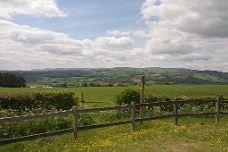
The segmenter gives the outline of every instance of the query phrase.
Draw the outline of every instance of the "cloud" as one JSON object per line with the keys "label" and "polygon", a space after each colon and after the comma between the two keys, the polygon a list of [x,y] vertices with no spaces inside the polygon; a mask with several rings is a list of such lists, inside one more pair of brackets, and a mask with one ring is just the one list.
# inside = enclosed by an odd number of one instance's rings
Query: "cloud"
{"label": "cloud", "polygon": [[50,17],[63,17],[67,15],[57,7],[57,4],[55,0],[34,0],[36,1],[30,0],[25,0],[21,1],[15,0],[7,0],[5,1],[1,1],[0,6],[0,17],[7,19],[12,19],[12,17],[19,14],[28,15],[34,15]]}
{"label": "cloud", "polygon": [[[109,67],[120,66],[143,67],[157,66],[164,67],[173,67],[197,69],[204,69],[228,71],[227,53],[228,43],[228,9],[227,11],[228,3],[223,0],[210,0],[206,1],[190,0],[177,0],[173,1],[167,0],[147,0],[141,5],[140,10],[141,19],[137,18],[134,25],[130,26],[124,32],[123,28],[118,29],[118,25],[113,26],[114,30],[105,27],[102,35],[97,36],[92,35],[93,39],[86,38],[82,39],[73,38],[73,36],[80,34],[72,30],[72,37],[62,32],[58,32],[32,27],[36,23],[29,25],[20,25],[18,20],[17,15],[29,15],[29,19],[34,16],[51,17],[63,17],[67,15],[57,6],[57,1],[53,0],[39,0],[35,1],[25,0],[18,2],[18,0],[9,0],[0,3],[0,30],[0,69],[26,69],[54,67]],[[73,24],[77,21],[70,21],[65,18],[68,24]],[[45,19],[45,23],[49,24],[49,19]],[[61,31],[63,28],[59,28],[55,31]],[[50,24],[54,24],[52,19]],[[14,18],[17,23],[14,23]]]}
{"label": "cloud", "polygon": [[118,38],[114,37],[100,37],[96,39],[95,42],[98,45],[102,47],[107,47],[118,48],[122,48],[129,47],[133,45],[134,41],[132,38],[128,37],[122,37]]}
{"label": "cloud", "polygon": [[[0,29],[1,27],[0,36],[1,40],[0,43],[0,49],[1,55],[0,62],[7,63],[7,68],[14,69],[16,68],[21,69],[32,69],[32,67],[40,68],[45,67],[109,67],[113,67],[114,63],[120,65],[124,65],[127,61],[130,65],[130,62],[134,62],[134,59],[138,59],[137,55],[139,51],[135,49],[131,50],[132,45],[134,44],[134,40],[129,37],[99,37],[94,40],[87,39],[81,40],[72,39],[67,35],[63,33],[55,32],[32,27],[25,25],[21,25],[8,21],[0,20]],[[119,50],[121,51],[114,51]]]}
{"label": "cloud", "polygon": [[1,31],[2,39],[7,44],[6,40],[11,42],[11,44],[6,46],[5,47],[6,50],[13,47],[14,47],[14,49],[22,48],[20,49],[30,50],[34,51],[35,50],[43,51],[56,54],[67,54],[71,53],[80,52],[80,49],[82,49],[82,43],[80,40],[76,40],[69,38],[66,34],[62,33],[59,33],[51,31],[39,29],[37,28],[33,28],[29,26],[15,24],[15,23],[7,21],[1,21],[0,19],[0,27],[5,31]]}
{"label": "cloud", "polygon": [[148,50],[148,51],[154,54],[170,54],[174,55],[183,54],[187,54],[192,52],[196,49],[193,46],[186,42],[180,41],[180,42],[169,39],[161,41],[162,40],[157,40],[151,39],[149,42],[148,40],[146,46]]}
{"label": "cloud", "polygon": [[106,32],[106,33],[111,35],[118,36],[126,36],[130,34],[130,31],[122,31],[122,32],[118,30],[109,30],[107,31]]}
{"label": "cloud", "polygon": [[[60,67],[74,67],[74,65],[80,65],[80,60],[83,59],[81,54],[83,47],[83,42],[80,40],[76,40],[71,38],[67,35],[63,33],[60,33],[47,30],[43,30],[38,28],[35,28],[28,26],[16,24],[12,22],[6,21],[0,21],[0,25],[4,30],[0,30],[0,54],[1,52],[0,62],[1,64],[0,69],[4,69],[7,70],[12,69],[16,70],[21,69],[29,69],[38,68],[53,67],[51,68]],[[74,59],[71,58],[74,57]]]}
{"label": "cloud", "polygon": [[[223,71],[227,71],[227,68],[223,65],[227,65],[226,59],[227,55],[223,53],[227,50],[228,34],[228,18],[227,13],[228,2],[221,0],[216,1],[212,0],[205,1],[191,0],[192,1],[184,0],[176,0],[175,2],[168,0],[146,0],[140,7],[142,18],[147,26],[147,28],[140,30],[134,32],[134,35],[138,37],[146,38],[145,47],[144,49],[147,56],[146,59],[155,61],[161,65],[159,66],[183,67],[197,69],[219,69]],[[204,65],[208,64],[208,66]]]}
{"label": "cloud", "polygon": [[[148,23],[155,24],[155,23],[164,24],[168,27],[176,28],[181,31],[198,35],[202,37],[211,38],[217,37],[220,38],[228,38],[228,32],[227,28],[228,24],[228,15],[227,17],[228,11],[227,9],[228,5],[228,1],[220,0],[215,1],[213,0],[202,1],[194,0],[189,1],[185,0],[176,0],[175,2],[167,0],[160,0],[160,4],[156,5],[154,0],[148,0],[142,4],[141,9],[142,18],[148,21]],[[153,20],[153,16],[159,19],[157,20]]]}

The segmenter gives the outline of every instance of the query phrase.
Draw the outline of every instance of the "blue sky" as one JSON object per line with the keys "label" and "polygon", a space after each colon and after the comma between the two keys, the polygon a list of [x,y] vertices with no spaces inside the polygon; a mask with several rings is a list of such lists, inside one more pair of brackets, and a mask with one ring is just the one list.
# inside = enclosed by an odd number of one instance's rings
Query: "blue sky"
{"label": "blue sky", "polygon": [[8,1],[0,0],[0,50],[1,54],[0,59],[0,70],[26,70],[46,68],[100,68],[123,67],[156,67],[179,68],[185,68],[201,70],[215,70],[228,72],[227,50],[228,48],[228,9],[228,2],[221,0],[205,0],[201,1],[195,0],[177,0],[173,1],[167,0],[118,0],[114,1],[100,0],[35,0],[37,1],[25,0],[21,1],[15,0]]}
{"label": "blue sky", "polygon": [[120,30],[139,29],[146,26],[144,25],[146,24],[140,23],[141,17],[139,10],[140,6],[143,2],[143,0],[134,1],[132,2],[125,0],[110,1],[100,0],[93,1],[91,0],[79,1],[81,0],[60,0],[56,1],[59,8],[62,11],[68,16],[62,17],[45,18],[42,16],[38,16],[18,15],[12,19],[17,24],[25,25],[29,25],[29,26],[57,32],[62,32],[66,34],[75,39],[82,39],[89,38],[94,39],[102,35],[107,35],[105,31],[112,29],[122,29]]}

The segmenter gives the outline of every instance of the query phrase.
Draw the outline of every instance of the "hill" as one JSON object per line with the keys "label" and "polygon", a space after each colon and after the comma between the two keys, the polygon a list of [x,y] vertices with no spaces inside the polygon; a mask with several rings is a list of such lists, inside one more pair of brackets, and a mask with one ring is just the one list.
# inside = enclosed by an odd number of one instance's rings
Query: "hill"
{"label": "hill", "polygon": [[202,71],[186,69],[170,68],[150,67],[144,68],[115,67],[117,68],[101,68],[95,69],[85,68],[79,69],[81,68],[74,68],[40,69],[28,71],[0,71],[5,72],[12,73],[17,75],[22,76],[27,80],[27,84],[36,84],[45,85],[58,84],[65,83],[78,85],[79,84],[87,82],[88,83],[99,83],[122,84],[130,84],[134,83],[133,79],[145,75],[145,78],[148,85],[155,84],[160,84],[164,82],[169,82],[173,84],[228,84],[228,73],[224,72],[205,70],[207,71]]}

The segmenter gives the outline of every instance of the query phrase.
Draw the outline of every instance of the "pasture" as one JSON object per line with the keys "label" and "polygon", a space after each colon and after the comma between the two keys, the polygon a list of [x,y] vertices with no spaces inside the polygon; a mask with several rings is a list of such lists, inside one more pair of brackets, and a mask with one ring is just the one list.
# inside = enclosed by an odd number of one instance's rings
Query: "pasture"
{"label": "pasture", "polygon": [[[127,87],[87,87],[65,88],[0,88],[0,92],[23,92],[44,91],[61,91],[66,90],[73,91],[79,98],[80,101],[81,92],[83,91],[84,95],[84,99],[86,104],[86,107],[94,107],[113,106],[115,105],[114,101],[115,95],[126,89],[134,89],[140,91],[140,86],[131,86]],[[159,96],[166,96],[170,98],[178,97],[183,98],[187,97],[188,98],[213,98],[221,94],[224,98],[228,99],[228,85],[155,85],[153,86],[145,86],[145,93],[154,94],[152,95]]]}
{"label": "pasture", "polygon": [[[197,118],[184,117],[179,120],[178,126],[173,126],[173,119],[166,119],[149,121],[142,124],[138,123],[136,125],[136,132],[132,133],[129,130],[130,125],[123,125],[98,129],[80,131],[78,135],[78,140],[72,140],[72,134],[67,134],[46,138],[42,138],[32,141],[21,142],[2,146],[0,146],[0,151],[60,151],[85,151],[83,152],[92,151],[94,152],[99,151],[133,151],[137,152],[162,151],[172,152],[181,151],[224,151],[228,151],[228,116],[223,116],[220,122],[216,124],[214,119],[206,117],[195,117]],[[82,91],[84,92],[84,99],[86,104],[86,108],[110,106],[115,106],[114,100],[115,95],[126,89],[134,89],[140,91],[140,86],[132,86],[130,87],[89,87],[67,88],[7,88],[0,88],[0,92],[20,92],[43,91],[61,91],[66,90],[73,91],[79,98]],[[213,98],[221,94],[226,100],[228,97],[228,85],[168,85],[170,86],[163,85],[145,86],[145,93],[147,93],[159,96],[167,96],[171,98],[177,97],[198,98]]]}

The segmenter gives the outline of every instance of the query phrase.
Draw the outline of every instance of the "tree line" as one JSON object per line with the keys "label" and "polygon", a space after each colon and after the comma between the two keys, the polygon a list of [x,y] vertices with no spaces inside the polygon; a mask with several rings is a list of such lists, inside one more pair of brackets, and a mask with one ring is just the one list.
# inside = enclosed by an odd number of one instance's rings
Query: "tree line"
{"label": "tree line", "polygon": [[0,73],[0,87],[25,87],[26,85],[26,79],[25,81],[24,77],[15,75],[10,73]]}

